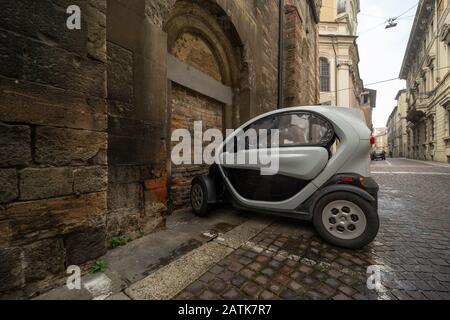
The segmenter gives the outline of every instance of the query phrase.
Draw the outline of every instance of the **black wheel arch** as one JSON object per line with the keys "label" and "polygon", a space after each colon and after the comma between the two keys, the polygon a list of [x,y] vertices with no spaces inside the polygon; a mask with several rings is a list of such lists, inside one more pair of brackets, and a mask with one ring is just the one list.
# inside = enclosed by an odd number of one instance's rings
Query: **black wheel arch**
{"label": "black wheel arch", "polygon": [[216,187],[213,179],[209,176],[204,175],[206,176],[198,176],[193,179],[192,184],[193,185],[197,182],[201,184],[206,188],[207,192],[207,203],[210,204],[216,204],[217,202],[217,198]]}
{"label": "black wheel arch", "polygon": [[330,194],[338,192],[344,192],[351,193],[358,196],[362,198],[368,202],[376,208],[378,207],[378,203],[377,199],[373,197],[370,193],[362,189],[355,186],[349,185],[331,185],[317,192],[311,200],[310,204],[310,212],[312,215],[317,204],[321,199]]}

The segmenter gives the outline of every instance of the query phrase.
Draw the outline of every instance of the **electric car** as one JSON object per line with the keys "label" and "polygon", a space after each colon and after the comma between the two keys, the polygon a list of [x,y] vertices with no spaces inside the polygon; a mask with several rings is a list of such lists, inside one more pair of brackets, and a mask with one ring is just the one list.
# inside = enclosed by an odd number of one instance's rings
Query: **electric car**
{"label": "electric car", "polygon": [[246,123],[225,139],[224,143],[216,150],[215,164],[211,166],[208,175],[195,177],[191,186],[191,205],[194,213],[202,217],[206,216],[212,206],[219,204],[232,204],[236,209],[277,215],[310,221],[323,239],[333,245],[350,249],[359,249],[371,243],[379,232],[378,199],[379,186],[370,176],[370,149],[374,142],[361,110],[336,107],[312,106],[277,110],[257,117]]}

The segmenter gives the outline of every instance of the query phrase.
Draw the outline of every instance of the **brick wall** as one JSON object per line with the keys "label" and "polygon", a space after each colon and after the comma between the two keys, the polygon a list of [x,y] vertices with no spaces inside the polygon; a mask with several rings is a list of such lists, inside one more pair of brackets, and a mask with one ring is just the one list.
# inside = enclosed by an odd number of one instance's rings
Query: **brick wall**
{"label": "brick wall", "polygon": [[284,95],[286,107],[318,104],[320,99],[319,76],[318,53],[318,32],[317,25],[307,1],[300,1],[290,0],[286,1],[284,30],[285,36],[284,46],[285,64]]}
{"label": "brick wall", "polygon": [[[172,129],[187,129],[194,138],[194,121],[202,121],[203,125],[203,130],[214,129],[222,130],[223,116],[223,105],[218,102],[175,84],[174,84],[171,92],[172,100]],[[197,176],[207,174],[209,170],[209,165],[195,165],[192,158],[192,165],[172,165],[171,180],[171,198],[173,209],[179,209],[187,207],[190,202],[190,190],[192,179]],[[192,149],[195,144],[192,140]],[[204,143],[204,148],[209,143]]]}

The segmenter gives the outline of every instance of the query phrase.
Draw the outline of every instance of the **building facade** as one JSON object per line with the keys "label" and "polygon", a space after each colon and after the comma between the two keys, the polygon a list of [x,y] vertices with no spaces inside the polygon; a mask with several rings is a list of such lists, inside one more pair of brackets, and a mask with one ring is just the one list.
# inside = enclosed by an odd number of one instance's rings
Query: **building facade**
{"label": "building facade", "polygon": [[[192,176],[205,172],[206,166],[173,165],[170,157],[172,149],[171,134],[175,129],[183,128],[193,132],[194,121],[202,121],[203,128],[235,128],[248,119],[277,107],[277,98],[282,91],[288,104],[315,104],[319,103],[318,32],[320,1],[172,0],[75,0],[70,3],[81,8],[81,29],[67,29],[66,1],[52,0],[43,1],[22,0],[0,2],[0,163],[0,297],[30,297],[61,282],[68,265],[83,265],[105,254],[113,237],[145,235],[165,226],[165,215],[171,210],[186,206]],[[285,68],[286,82],[280,81],[279,64]],[[280,43],[280,21],[287,32]]]}
{"label": "building facade", "polygon": [[387,125],[388,131],[389,153],[394,157],[408,157],[408,126],[407,115],[408,111],[407,96],[407,90],[400,90],[396,97],[397,105],[394,109],[389,118]]}
{"label": "building facade", "polygon": [[376,93],[372,90],[366,90],[360,76],[359,67],[360,60],[357,42],[358,14],[360,11],[360,0],[323,0],[322,5],[320,27],[319,63],[320,67],[320,85],[321,91],[320,98],[321,104],[342,107],[359,108],[364,111],[367,121],[368,127],[373,129],[372,122],[372,110],[376,105]]}
{"label": "building facade", "polygon": [[399,137],[397,124],[398,122],[398,109],[396,106],[389,117],[387,124],[388,146],[388,154],[396,157],[399,152]]}
{"label": "building facade", "polygon": [[375,128],[374,131],[373,135],[375,139],[375,143],[372,149],[374,149],[371,151],[377,151],[381,150],[385,151],[387,156],[389,153],[389,146],[388,129],[386,128]]}
{"label": "building facade", "polygon": [[448,0],[421,0],[419,4],[410,38],[404,59],[400,75],[400,79],[405,79],[407,83],[407,89],[406,98],[408,106],[408,157],[415,159],[450,163],[450,33],[450,8]]}

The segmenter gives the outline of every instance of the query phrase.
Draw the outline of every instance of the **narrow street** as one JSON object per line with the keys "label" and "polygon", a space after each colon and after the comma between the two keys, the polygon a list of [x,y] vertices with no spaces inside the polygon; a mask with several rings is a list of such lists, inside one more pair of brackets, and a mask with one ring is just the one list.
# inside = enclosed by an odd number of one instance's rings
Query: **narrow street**
{"label": "narrow street", "polygon": [[[218,299],[222,298],[301,299],[450,299],[450,200],[450,167],[441,166],[400,159],[388,159],[388,161],[374,162],[372,169],[381,189],[380,200],[381,229],[377,241],[363,251],[354,252],[330,247],[317,238],[311,226],[289,220],[278,220],[254,238],[245,246],[239,249],[213,267],[197,281],[181,293],[178,298]],[[383,289],[376,291],[367,290],[367,268],[372,265],[381,266]]]}
{"label": "narrow street", "polygon": [[[242,213],[218,208],[205,219],[196,218],[189,212],[180,212],[169,217],[167,229],[133,242],[124,247],[109,252],[104,258],[109,267],[105,274],[85,276],[82,283],[89,283],[86,290],[70,291],[65,287],[58,288],[37,299],[110,299],[114,300],[143,299],[284,299],[299,300],[310,299],[363,300],[450,299],[450,200],[450,166],[426,163],[403,159],[389,159],[372,163],[373,174],[380,185],[379,211],[381,219],[380,233],[374,243],[362,250],[354,251],[332,247],[318,238],[311,224],[288,219],[273,218],[251,213]],[[368,276],[367,271],[370,266],[376,266],[381,278],[381,286],[369,291],[367,284]]]}

